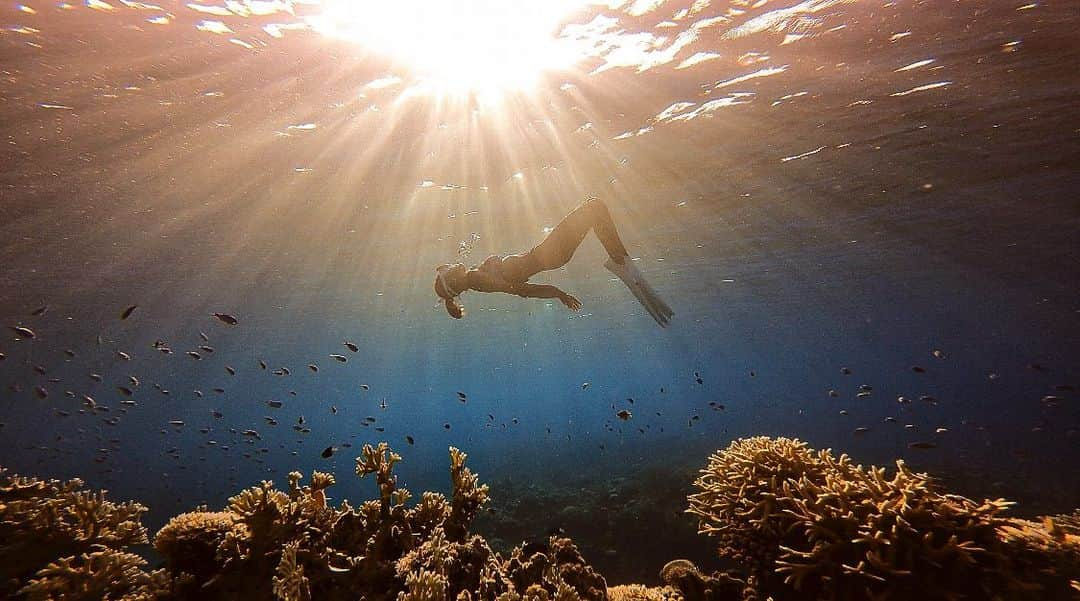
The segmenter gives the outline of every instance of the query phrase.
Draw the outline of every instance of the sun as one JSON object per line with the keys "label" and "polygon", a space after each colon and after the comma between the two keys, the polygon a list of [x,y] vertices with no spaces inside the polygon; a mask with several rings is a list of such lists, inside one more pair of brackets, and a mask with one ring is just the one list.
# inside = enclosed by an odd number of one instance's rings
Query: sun
{"label": "sun", "polygon": [[440,91],[485,92],[529,89],[543,72],[570,67],[578,56],[568,42],[558,37],[560,23],[588,0],[398,0],[389,2],[354,0],[323,0],[321,13],[311,18],[312,27],[324,34],[348,40],[407,64],[414,73]]}

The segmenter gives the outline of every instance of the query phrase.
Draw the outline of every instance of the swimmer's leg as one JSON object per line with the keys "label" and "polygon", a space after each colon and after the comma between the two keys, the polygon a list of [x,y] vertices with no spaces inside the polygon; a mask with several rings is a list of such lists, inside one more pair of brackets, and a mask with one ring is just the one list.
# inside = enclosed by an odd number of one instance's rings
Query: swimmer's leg
{"label": "swimmer's leg", "polygon": [[604,247],[612,261],[621,265],[629,255],[620,238],[613,220],[607,207],[600,199],[593,198],[586,201],[565,217],[531,253],[536,259],[541,271],[557,269],[568,263],[588,232],[593,231]]}

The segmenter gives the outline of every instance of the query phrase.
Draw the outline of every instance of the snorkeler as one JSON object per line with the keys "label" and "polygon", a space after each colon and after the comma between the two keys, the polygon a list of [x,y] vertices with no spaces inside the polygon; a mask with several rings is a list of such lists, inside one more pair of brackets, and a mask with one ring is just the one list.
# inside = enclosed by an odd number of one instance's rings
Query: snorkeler
{"label": "snorkeler", "polygon": [[568,263],[588,232],[593,231],[609,255],[604,267],[619,277],[661,327],[666,327],[674,313],[649,285],[633,264],[606,206],[600,199],[590,198],[564,218],[546,237],[541,243],[525,253],[502,256],[493,255],[484,260],[479,266],[467,269],[464,264],[444,264],[437,267],[434,290],[443,301],[450,316],[460,320],[464,315],[464,309],[458,299],[459,295],[468,290],[514,294],[526,298],[556,298],[572,311],[580,311],[581,301],[553,285],[528,283],[529,278],[540,272],[557,269]]}

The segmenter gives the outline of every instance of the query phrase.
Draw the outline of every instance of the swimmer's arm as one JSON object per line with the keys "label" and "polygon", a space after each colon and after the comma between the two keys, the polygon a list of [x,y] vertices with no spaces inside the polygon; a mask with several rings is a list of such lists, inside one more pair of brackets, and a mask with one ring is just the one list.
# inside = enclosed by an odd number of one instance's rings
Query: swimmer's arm
{"label": "swimmer's arm", "polygon": [[577,311],[581,306],[580,301],[576,298],[555,286],[543,284],[517,283],[507,281],[480,270],[471,270],[468,274],[470,288],[483,292],[501,292],[516,295],[525,298],[557,298],[566,306],[572,310]]}
{"label": "swimmer's arm", "polygon": [[565,306],[573,311],[577,311],[581,308],[581,304],[578,299],[555,286],[549,285],[524,283],[512,285],[514,289],[512,293],[525,298],[558,298]]}

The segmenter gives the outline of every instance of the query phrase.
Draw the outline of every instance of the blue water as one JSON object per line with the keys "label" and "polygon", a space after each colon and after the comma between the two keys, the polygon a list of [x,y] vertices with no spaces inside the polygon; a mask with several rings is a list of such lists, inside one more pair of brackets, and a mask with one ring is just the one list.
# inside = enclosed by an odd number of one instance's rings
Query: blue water
{"label": "blue water", "polygon": [[[790,435],[880,466],[901,458],[963,495],[1013,498],[1018,516],[1062,512],[1080,506],[1080,404],[1080,241],[1077,12],[1071,4],[903,3],[823,5],[778,28],[723,38],[721,33],[791,3],[754,8],[677,52],[675,61],[642,71],[587,56],[575,70],[548,75],[535,90],[491,103],[414,97],[363,87],[401,66],[309,31],[272,39],[259,29],[269,17],[227,20],[239,39],[264,42],[253,51],[193,27],[200,18],[178,3],[169,27],[150,26],[137,10],[3,6],[0,174],[0,304],[1,464],[20,473],[83,480],[117,498],[143,501],[151,528],[203,502],[217,508],[244,486],[314,468],[338,475],[333,500],[369,498],[375,486],[350,475],[361,444],[386,440],[404,456],[400,480],[412,490],[448,490],[447,446],[459,446],[494,495],[477,528],[510,544],[563,527],[611,582],[647,581],[680,550],[706,564],[712,553],[680,510],[695,470],[737,436]],[[555,302],[467,292],[465,320],[449,320],[431,289],[435,265],[457,260],[460,241],[476,241],[467,262],[528,249],[589,193],[604,197],[639,268],[677,312],[670,328],[661,330],[603,266],[603,250],[590,236],[566,268],[534,278],[572,292],[585,306],[574,315]],[[569,19],[586,24],[599,11],[619,20],[623,33],[648,32],[683,6],[671,1],[641,16],[594,6]],[[659,117],[676,102],[702,103],[734,93],[735,104],[680,121]],[[674,66],[699,50],[722,56],[685,70]],[[673,528],[662,544],[642,522]],[[116,386],[134,387],[135,406],[124,406]],[[717,87],[717,83],[780,66],[785,69]],[[33,328],[35,340],[17,340],[16,325]],[[237,316],[236,327],[212,318],[215,311]],[[82,394],[110,410],[86,411]],[[733,8],[718,2],[695,20]],[[935,441],[936,449],[910,449],[916,441]]]}

